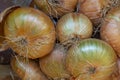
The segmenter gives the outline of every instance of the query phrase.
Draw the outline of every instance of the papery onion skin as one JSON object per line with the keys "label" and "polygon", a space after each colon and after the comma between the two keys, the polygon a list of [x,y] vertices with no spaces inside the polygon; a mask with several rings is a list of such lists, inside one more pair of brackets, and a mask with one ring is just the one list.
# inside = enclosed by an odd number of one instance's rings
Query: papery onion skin
{"label": "papery onion skin", "polygon": [[69,79],[70,77],[70,75],[66,69],[65,66],[66,51],[64,47],[62,45],[58,44],[57,43],[53,51],[48,55],[40,59],[39,64],[40,62],[40,67],[42,71],[43,72],[49,77],[53,79],[54,80]]}
{"label": "papery onion skin", "polygon": [[34,61],[27,58],[22,57],[18,56],[16,56],[12,58],[11,63],[12,70],[16,73],[17,73],[18,76],[23,80],[48,80],[45,76],[40,70],[39,65]]}
{"label": "papery onion skin", "polygon": [[47,14],[53,17],[58,18],[66,14],[67,13],[75,11],[75,8],[77,4],[77,0],[68,0],[70,1],[66,0],[34,0],[34,1],[38,8],[40,8],[40,10],[41,10]]}
{"label": "papery onion skin", "polygon": [[77,39],[75,38],[81,39],[90,38],[92,34],[93,30],[93,26],[91,22],[88,18],[88,17],[85,16],[85,15],[77,13],[69,13],[65,15],[61,18],[60,19],[57,24],[56,29],[58,40],[62,43],[68,41],[72,39]]}
{"label": "papery onion skin", "polygon": [[120,4],[120,1],[118,0],[79,0],[79,4],[81,5],[78,6],[80,14],[81,12],[90,18],[94,24],[95,25],[99,25],[97,24],[101,23],[102,18],[103,18],[108,10],[113,7],[113,5],[117,6],[118,4],[119,2]]}
{"label": "papery onion skin", "polygon": [[108,13],[105,18],[103,23],[102,24],[100,31],[101,39],[105,41],[111,45],[114,49],[119,57],[120,57],[120,17],[119,19],[120,15],[120,7],[118,7],[113,9],[109,12]]}
{"label": "papery onion skin", "polygon": [[27,57],[33,59],[39,58],[44,56],[48,54],[53,49],[55,41],[55,30],[54,25],[51,19],[46,15],[42,12],[38,10],[31,8],[27,8],[23,7],[25,8],[19,8],[13,11],[8,15],[4,25],[4,30],[5,38],[6,36],[9,40],[8,41],[10,47],[17,53],[22,56]]}
{"label": "papery onion skin", "polygon": [[113,73],[117,66],[117,57],[114,51],[111,46],[104,42],[104,41],[96,39],[86,39],[84,40],[83,40],[73,45],[68,51],[66,59],[66,66],[68,71],[77,79],[74,80],[102,80],[108,78]]}

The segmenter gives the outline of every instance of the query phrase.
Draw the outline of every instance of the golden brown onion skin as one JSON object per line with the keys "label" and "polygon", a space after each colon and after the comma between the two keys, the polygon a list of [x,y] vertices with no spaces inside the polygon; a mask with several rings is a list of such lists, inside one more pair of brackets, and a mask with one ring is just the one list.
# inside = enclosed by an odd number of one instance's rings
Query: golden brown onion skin
{"label": "golden brown onion skin", "polygon": [[65,64],[66,52],[65,48],[61,45],[60,44],[56,44],[56,45],[53,51],[48,55],[40,59],[39,64],[40,62],[40,67],[42,71],[43,72],[49,77],[55,80],[68,79],[70,78],[70,76],[65,67]]}
{"label": "golden brown onion skin", "polygon": [[120,57],[120,7],[112,9],[109,13],[108,11],[108,14],[106,16],[104,21],[101,27],[100,33],[102,40],[103,40],[110,44],[114,49],[119,57]]}
{"label": "golden brown onion skin", "polygon": [[6,43],[4,43],[5,38],[4,31],[4,24],[6,17],[11,11],[16,9],[20,7],[18,6],[12,6],[5,9],[5,10],[0,13],[0,51],[3,51],[9,48],[6,46]]}
{"label": "golden brown onion skin", "polygon": [[77,13],[69,13],[67,14],[60,18],[60,19],[57,24],[56,29],[58,39],[61,43],[69,41],[72,39],[77,39],[75,38],[80,39],[90,38],[92,34],[93,30],[93,27],[92,22],[88,19],[89,18],[85,16],[85,15]]}
{"label": "golden brown onion skin", "polygon": [[66,0],[34,0],[35,4],[39,7],[37,8],[41,8],[39,9],[41,10],[47,14],[53,17],[57,18],[62,16],[66,14],[67,13],[75,11],[76,3],[77,5],[77,0],[68,0],[70,1]]}
{"label": "golden brown onion skin", "polygon": [[95,39],[86,39],[84,40],[83,40],[75,44],[68,50],[66,60],[66,67],[69,72],[77,79],[74,80],[103,80],[109,78],[117,67],[117,57],[114,51],[110,45],[109,45],[105,42],[101,40]]}
{"label": "golden brown onion skin", "polygon": [[48,80],[40,70],[39,65],[35,62],[34,61],[27,58],[25,58],[18,56],[16,56],[12,58],[11,63],[12,70],[16,73],[17,73],[18,76],[23,80]]}
{"label": "golden brown onion skin", "polygon": [[22,56],[27,57],[33,59],[45,56],[46,55],[53,49],[55,41],[55,30],[54,25],[51,19],[46,15],[42,12],[38,10],[31,8],[27,8],[23,7],[25,8],[19,8],[13,11],[8,15],[6,21],[5,19],[4,30],[5,37],[9,38],[8,39],[8,43],[11,48],[17,53]]}
{"label": "golden brown onion skin", "polygon": [[101,20],[108,10],[109,8],[110,10],[110,6],[111,8],[113,4],[116,6],[118,2],[116,2],[120,0],[79,0],[79,4],[81,4],[77,7],[79,8],[79,12],[81,12],[90,18],[94,24],[94,25],[98,25],[101,21]]}

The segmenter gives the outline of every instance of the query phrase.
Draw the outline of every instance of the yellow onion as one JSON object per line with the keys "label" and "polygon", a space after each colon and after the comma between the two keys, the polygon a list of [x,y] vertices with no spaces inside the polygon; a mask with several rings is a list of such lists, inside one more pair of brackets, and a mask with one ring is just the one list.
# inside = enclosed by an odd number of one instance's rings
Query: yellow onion
{"label": "yellow onion", "polygon": [[114,49],[119,57],[120,57],[120,7],[116,7],[118,8],[114,8],[109,12],[108,13],[105,18],[103,23],[102,24],[100,32],[102,40],[103,40],[110,44]]}
{"label": "yellow onion", "polygon": [[53,49],[55,41],[55,30],[54,25],[51,19],[46,15],[42,12],[33,8],[21,7],[23,8],[18,8],[14,10],[8,10],[7,12],[11,11],[10,12],[6,17],[4,23],[4,34],[6,38],[6,41],[10,48],[11,48],[17,53],[22,56],[34,59],[37,58],[42,57],[49,53]]}
{"label": "yellow onion", "polygon": [[61,79],[65,80],[68,79],[69,80],[70,76],[65,67],[65,64],[66,52],[65,48],[61,45],[60,44],[56,44],[56,45],[53,51],[48,55],[40,59],[39,64],[40,62],[40,67],[42,71],[43,72],[49,77],[53,79],[54,80],[63,80]]}
{"label": "yellow onion", "polygon": [[30,59],[18,56],[16,56],[11,59],[11,64],[12,70],[16,73],[17,73],[18,76],[23,80],[48,80],[45,76],[40,70],[39,65],[34,61]]}
{"label": "yellow onion", "polygon": [[66,0],[34,0],[34,1],[38,8],[47,14],[53,17],[57,18],[62,16],[66,14],[67,13],[75,11],[76,3],[77,5],[77,0],[68,0],[70,1]]}
{"label": "yellow onion", "polygon": [[68,50],[66,60],[66,67],[69,72],[75,77],[75,80],[110,80],[107,78],[109,78],[117,67],[117,57],[112,47],[105,42],[101,40],[95,39],[85,39],[75,44]]}
{"label": "yellow onion", "polygon": [[118,5],[119,2],[120,4],[120,1],[118,0],[79,0],[79,4],[81,4],[77,7],[79,8],[79,12],[82,12],[83,13],[91,19],[94,24],[95,25],[99,24],[101,21],[101,20],[108,10],[112,7]]}
{"label": "yellow onion", "polygon": [[69,13],[65,15],[61,18],[60,19],[57,24],[56,29],[58,39],[60,42],[61,43],[67,43],[71,41],[71,40],[80,39],[90,38],[92,34],[93,30],[93,27],[91,22],[88,18],[88,17],[85,16],[85,15],[77,13]]}

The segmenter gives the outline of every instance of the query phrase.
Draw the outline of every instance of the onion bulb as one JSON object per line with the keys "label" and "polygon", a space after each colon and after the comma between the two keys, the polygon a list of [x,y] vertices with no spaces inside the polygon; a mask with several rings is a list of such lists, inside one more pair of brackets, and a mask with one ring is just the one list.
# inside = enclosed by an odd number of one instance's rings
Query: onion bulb
{"label": "onion bulb", "polygon": [[34,1],[38,8],[40,8],[40,10],[41,10],[50,16],[57,18],[62,16],[66,14],[67,13],[75,11],[76,3],[77,5],[77,0],[68,0],[70,1],[66,0],[34,0]]}
{"label": "onion bulb", "polygon": [[43,72],[49,77],[53,79],[54,80],[61,80],[64,79],[62,80],[67,79],[69,80],[70,76],[65,67],[65,64],[66,52],[65,48],[61,45],[60,44],[56,44],[56,45],[53,51],[48,55],[40,59],[39,64],[40,62],[40,67],[42,71]]}
{"label": "onion bulb", "polygon": [[94,24],[95,25],[99,24],[101,21],[101,20],[109,9],[113,6],[115,5],[115,7],[118,3],[119,2],[120,2],[119,0],[79,0],[79,4],[81,4],[77,7],[79,8],[79,12],[81,12],[90,18]]}
{"label": "onion bulb", "polygon": [[14,10],[10,11],[12,12],[8,14],[10,15],[7,15],[4,24],[4,34],[6,38],[6,42],[7,42],[10,48],[11,48],[17,53],[22,56],[27,57],[33,59],[34,59],[45,56],[47,54],[53,49],[55,41],[55,30],[54,25],[51,19],[46,15],[42,12],[38,10],[32,8],[22,7],[23,8],[18,8]]}
{"label": "onion bulb", "polygon": [[117,57],[115,53],[115,52],[112,47],[105,42],[101,40],[95,39],[85,39],[75,44],[68,50],[66,60],[66,67],[69,72],[75,77],[75,80],[107,80],[111,75],[117,67]]}
{"label": "onion bulb", "polygon": [[65,15],[61,18],[60,19],[57,24],[56,29],[58,39],[60,42],[61,43],[67,43],[71,41],[72,40],[81,39],[90,38],[92,34],[93,30],[93,27],[91,22],[88,18],[88,17],[85,16],[85,15],[77,13],[69,13]]}
{"label": "onion bulb", "polygon": [[11,64],[12,70],[16,73],[17,73],[18,76],[23,80],[48,80],[40,70],[39,65],[37,63],[30,59],[18,56],[16,56],[11,59]]}
{"label": "onion bulb", "polygon": [[119,57],[120,57],[120,7],[118,7],[113,9],[109,12],[108,13],[105,18],[103,23],[102,24],[101,28],[100,33],[102,40],[103,40],[110,44],[114,49]]}

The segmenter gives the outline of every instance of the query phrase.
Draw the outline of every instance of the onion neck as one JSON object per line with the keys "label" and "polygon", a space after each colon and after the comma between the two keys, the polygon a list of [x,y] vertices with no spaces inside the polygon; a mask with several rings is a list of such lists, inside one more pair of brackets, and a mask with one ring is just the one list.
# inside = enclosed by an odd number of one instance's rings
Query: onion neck
{"label": "onion neck", "polygon": [[19,38],[15,39],[15,41],[17,44],[18,45],[23,46],[27,46],[28,42],[26,38],[21,36],[22,37],[17,37]]}
{"label": "onion neck", "polygon": [[94,74],[96,72],[96,68],[94,67],[89,67],[88,71],[90,74]]}

